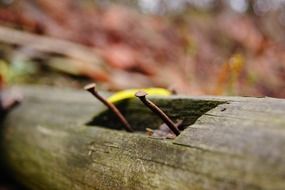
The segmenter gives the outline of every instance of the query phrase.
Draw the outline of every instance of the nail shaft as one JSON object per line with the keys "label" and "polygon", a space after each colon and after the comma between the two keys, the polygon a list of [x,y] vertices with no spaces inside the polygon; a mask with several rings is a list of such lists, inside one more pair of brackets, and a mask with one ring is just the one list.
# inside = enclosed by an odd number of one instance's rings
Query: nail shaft
{"label": "nail shaft", "polygon": [[100,101],[112,111],[118,118],[128,132],[132,132],[134,131],[128,122],[122,114],[117,108],[115,105],[109,102],[98,93],[95,88],[96,85],[94,84],[90,84],[85,87],[85,91],[86,90],[88,91]]}
{"label": "nail shaft", "polygon": [[158,107],[152,102],[146,98],[147,93],[143,92],[144,91],[140,91],[136,93],[136,96],[150,109],[159,116],[172,131],[177,137],[180,133],[180,132],[177,128],[174,122]]}

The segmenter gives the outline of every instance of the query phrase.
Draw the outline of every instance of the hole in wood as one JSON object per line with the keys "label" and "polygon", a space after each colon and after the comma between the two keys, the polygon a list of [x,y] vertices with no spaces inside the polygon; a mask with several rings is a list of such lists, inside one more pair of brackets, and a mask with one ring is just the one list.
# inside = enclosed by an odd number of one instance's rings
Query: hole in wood
{"label": "hole in wood", "polygon": [[[181,120],[182,122],[180,129],[184,129],[191,125],[201,116],[208,111],[214,108],[220,104],[225,103],[220,101],[204,100],[200,100],[185,98],[174,97],[170,98],[150,98],[151,102],[152,101],[158,106],[175,122]],[[153,129],[157,129],[163,123],[160,118],[151,112],[148,108],[143,105],[143,103],[135,99],[131,99],[122,101],[116,104],[118,108],[126,118],[134,130],[137,131],[146,132],[146,128]],[[86,125],[95,126],[118,130],[124,130],[124,127],[120,123],[115,115],[110,111],[106,109],[91,119]]]}

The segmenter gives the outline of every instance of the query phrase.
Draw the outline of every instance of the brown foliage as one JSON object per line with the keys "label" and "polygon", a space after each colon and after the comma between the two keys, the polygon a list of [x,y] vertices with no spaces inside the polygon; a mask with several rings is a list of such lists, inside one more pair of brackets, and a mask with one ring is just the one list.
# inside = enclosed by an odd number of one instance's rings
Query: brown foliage
{"label": "brown foliage", "polygon": [[[279,97],[285,97],[284,75],[285,65],[285,49],[281,44],[265,32],[262,24],[258,18],[248,14],[238,14],[227,11],[222,11],[205,15],[176,15],[171,18],[141,14],[129,8],[120,6],[96,7],[87,7],[86,3],[71,0],[57,1],[37,0],[20,1],[0,10],[0,19],[2,24],[10,26],[56,38],[68,40],[86,45],[96,52],[105,62],[110,72],[110,80],[104,81],[111,88],[119,89],[131,87],[154,86],[174,86],[178,92],[192,94],[226,94],[259,96],[263,95]],[[89,73],[89,77],[93,74]]]}

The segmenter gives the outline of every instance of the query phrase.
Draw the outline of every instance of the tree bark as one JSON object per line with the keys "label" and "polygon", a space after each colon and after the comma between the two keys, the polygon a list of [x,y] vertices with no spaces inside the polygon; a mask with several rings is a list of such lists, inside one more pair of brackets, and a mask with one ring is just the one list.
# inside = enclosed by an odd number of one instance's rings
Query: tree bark
{"label": "tree bark", "polygon": [[184,97],[178,96],[164,97],[151,97],[152,101],[165,111],[173,120],[182,119],[186,128],[179,136],[172,140],[152,138],[145,134],[145,128],[157,128],[162,122],[137,100],[133,99],[121,102],[117,105],[137,132],[133,133],[125,132],[111,113],[88,93],[61,89],[37,87],[22,87],[25,98],[21,104],[9,113],[2,124],[2,154],[7,166],[11,169],[18,180],[31,189],[38,190],[52,190],[75,189],[86,190],[97,189],[101,190],[108,189],[207,189],[211,190],[220,189],[285,189],[285,100],[271,98],[221,97]]}

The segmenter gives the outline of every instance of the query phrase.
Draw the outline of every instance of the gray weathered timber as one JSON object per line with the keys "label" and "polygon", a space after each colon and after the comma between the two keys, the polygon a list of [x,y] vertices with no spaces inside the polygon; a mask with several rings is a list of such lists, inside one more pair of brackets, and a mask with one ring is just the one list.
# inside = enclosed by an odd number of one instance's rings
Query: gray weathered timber
{"label": "gray weathered timber", "polygon": [[9,168],[13,171],[18,180],[33,190],[87,190],[96,189],[100,190],[127,189],[207,189],[211,190],[220,189],[270,189],[285,190],[285,100],[269,98],[221,97],[152,97],[151,99],[169,115],[173,120],[182,119],[186,129],[175,140],[166,140],[150,138],[144,132],[145,128],[157,128],[162,122],[136,99],[122,102],[118,105],[136,131],[132,133],[125,132],[111,113],[88,93],[70,90],[38,87],[26,87],[22,89],[25,95],[23,103],[7,115],[3,123],[3,145],[1,150]]}

